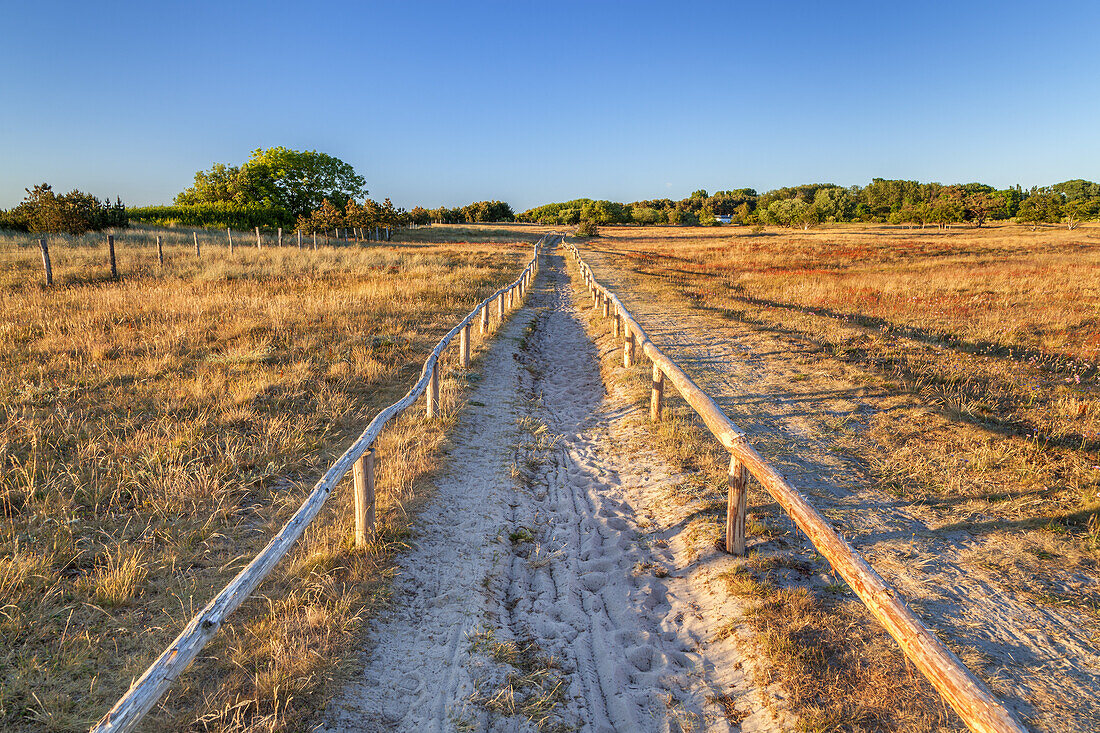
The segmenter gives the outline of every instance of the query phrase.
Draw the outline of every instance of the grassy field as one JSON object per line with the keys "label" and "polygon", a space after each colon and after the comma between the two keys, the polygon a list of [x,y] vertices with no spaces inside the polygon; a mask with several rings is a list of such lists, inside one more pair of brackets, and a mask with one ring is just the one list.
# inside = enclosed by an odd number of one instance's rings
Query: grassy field
{"label": "grassy field", "polygon": [[[897,228],[846,228],[793,233],[784,230],[754,234],[741,229],[608,229],[591,247],[614,256],[628,270],[655,278],[689,299],[695,306],[733,320],[812,342],[831,358],[869,368],[893,380],[895,387],[920,395],[953,418],[1004,434],[1029,438],[1042,449],[1040,467],[1027,483],[1051,499],[1033,510],[1037,521],[1059,523],[1089,547],[1096,548],[1100,447],[1100,227],[1031,229],[1004,226],[942,231]],[[1011,455],[991,455],[988,445],[956,454],[953,469],[963,470],[964,462],[993,469],[1008,462],[1032,461],[1035,451],[1017,450]],[[899,485],[917,477],[917,471],[895,477]],[[928,484],[923,480],[904,489],[908,493]]]}
{"label": "grassy field", "polygon": [[[1029,726],[1039,730],[1077,730],[1096,722],[1094,662],[1073,657],[1061,663],[1054,649],[1088,648],[1100,635],[1100,412],[1097,344],[1100,340],[1100,230],[1008,227],[939,231],[885,227],[837,227],[811,231],[677,228],[606,228],[582,246],[629,303],[650,304],[649,322],[675,343],[704,345],[688,359],[704,387],[727,391],[721,403],[769,460],[813,485],[815,475],[832,487],[810,496],[1000,695],[1016,701]],[[819,559],[804,553],[774,502],[756,487],[750,489],[754,551],[728,579],[729,592],[757,604],[743,622],[755,628],[776,676],[763,682],[781,680],[806,730],[832,730],[840,720],[853,730],[939,730],[957,727],[958,719],[937,715],[938,701],[858,604],[829,582]],[[687,470],[698,472],[700,487],[685,487],[682,500],[699,502],[700,554],[717,540],[724,511],[724,457],[675,398],[655,443]],[[1010,643],[985,637],[984,621],[994,611],[1020,635]],[[900,508],[914,519],[911,533],[898,534],[874,515]],[[965,593],[982,589],[1006,604],[995,610]],[[1056,644],[1041,650],[1033,641],[1063,622]],[[645,400],[645,365],[638,372],[637,398]],[[956,594],[938,583],[966,582]]]}
{"label": "grassy field", "polygon": [[[110,280],[103,236],[51,240],[55,286],[43,287],[40,255],[27,237],[0,236],[0,514],[0,728],[7,730],[81,730],[98,718],[204,603],[271,538],[322,472],[379,409],[400,396],[415,379],[431,345],[477,302],[519,273],[538,234],[531,228],[431,227],[382,245],[323,247],[315,251],[247,245],[228,255],[224,232],[200,232],[201,257],[195,255],[190,230],[127,230],[116,237],[120,282]],[[352,550],[348,490],[340,490],[294,552],[239,611],[148,720],[147,729],[287,729],[299,725],[329,688],[359,624],[384,593],[388,557],[408,536],[406,511],[424,489],[470,373],[448,367],[442,387],[443,417],[425,426],[419,409],[385,434],[378,447],[380,533],[367,553]],[[166,264],[157,265],[155,235],[165,236]]]}

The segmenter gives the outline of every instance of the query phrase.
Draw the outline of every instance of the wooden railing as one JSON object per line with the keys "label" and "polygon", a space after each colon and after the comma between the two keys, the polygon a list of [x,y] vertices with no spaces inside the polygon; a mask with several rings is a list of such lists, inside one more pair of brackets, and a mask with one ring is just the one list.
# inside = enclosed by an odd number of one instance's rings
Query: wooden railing
{"label": "wooden railing", "polygon": [[633,366],[638,349],[653,362],[650,420],[660,421],[665,381],[670,381],[730,455],[726,537],[727,550],[735,554],[744,554],[748,475],[754,476],[773,497],[902,648],[906,655],[975,733],[1024,733],[1025,729],[976,676],[915,616],[900,595],[836,532],[798,490],[762,458],[747,441],[744,431],[725,415],[717,403],[672,360],[657,347],[615,294],[597,281],[575,244],[562,241],[577,263],[595,309],[602,309],[603,316],[615,318],[614,333],[624,339],[624,367]]}
{"label": "wooden railing", "polygon": [[378,413],[361,435],[323,475],[297,511],[264,549],[220,592],[194,617],[177,637],[91,730],[95,733],[119,733],[133,730],[224,623],[226,619],[254,590],[288,552],[320,510],[336,485],[354,468],[355,492],[355,539],[358,546],[365,545],[373,528],[375,512],[373,443],[387,424],[411,406],[425,392],[426,414],[430,419],[439,413],[440,356],[457,334],[460,338],[459,365],[469,366],[471,327],[480,314],[480,329],[483,334],[488,332],[490,311],[495,301],[498,318],[503,320],[507,309],[521,304],[537,272],[541,250],[557,236],[548,234],[535,245],[532,258],[517,279],[482,302],[440,340],[426,360],[419,379],[401,399]]}

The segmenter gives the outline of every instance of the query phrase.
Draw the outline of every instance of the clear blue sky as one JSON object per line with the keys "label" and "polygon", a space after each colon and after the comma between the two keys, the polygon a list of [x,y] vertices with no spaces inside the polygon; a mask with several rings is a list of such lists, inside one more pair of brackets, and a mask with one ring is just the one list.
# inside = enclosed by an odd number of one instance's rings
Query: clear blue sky
{"label": "clear blue sky", "polygon": [[1031,186],[1075,178],[1100,179],[1100,2],[825,2],[745,3],[541,2],[245,3],[241,2],[25,3],[3,0],[0,10],[0,207],[14,206],[37,181],[122,198],[132,204],[166,203],[213,162],[241,163],[256,146],[321,150],[352,163],[366,178],[373,198],[390,197],[397,205],[456,205],[496,197],[518,208],[584,196],[622,200],[685,196],[695,189],[770,188],[807,182],[864,183],[876,177]]}

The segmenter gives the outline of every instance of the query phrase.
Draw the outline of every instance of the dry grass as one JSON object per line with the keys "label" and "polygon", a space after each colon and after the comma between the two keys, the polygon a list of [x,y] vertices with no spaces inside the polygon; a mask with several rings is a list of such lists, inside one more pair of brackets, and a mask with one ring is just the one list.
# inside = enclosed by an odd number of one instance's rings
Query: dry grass
{"label": "dry grass", "polygon": [[[490,245],[433,229],[416,232],[418,243],[299,250],[241,248],[230,258],[218,233],[205,234],[202,259],[195,257],[190,232],[167,231],[166,266],[157,266],[154,229],[120,232],[116,243],[121,281],[111,281],[99,237],[69,242],[52,239],[55,287],[42,287],[39,254],[20,239],[0,238],[0,514],[0,726],[7,730],[78,730],[97,719],[202,605],[272,537],[316,479],[377,411],[408,389],[433,343],[479,300],[517,274],[536,235],[524,227]],[[294,552],[235,615],[145,724],[151,729],[283,730],[300,727],[328,690],[366,613],[385,598],[388,558],[409,536],[407,513],[422,494],[459,405],[467,374],[449,362],[442,385],[443,417],[426,424],[418,409],[385,433],[378,447],[379,534],[366,553],[352,549],[348,490],[340,490]],[[434,232],[455,241],[440,245],[424,241]]]}
{"label": "dry grass", "polygon": [[[753,235],[740,228],[676,230],[609,229],[592,246],[616,266],[643,277],[645,292],[684,301],[690,308],[800,343],[817,365],[832,364],[853,379],[898,397],[864,434],[879,447],[872,459],[879,484],[897,496],[955,507],[961,499],[976,502],[985,513],[1024,528],[1046,526],[1095,546],[1094,518],[1100,503],[1100,320],[1094,316],[1100,301],[1100,230],[1086,227],[1073,231],[1005,226],[940,232],[877,227]],[[845,416],[834,416],[833,431],[846,431]]]}

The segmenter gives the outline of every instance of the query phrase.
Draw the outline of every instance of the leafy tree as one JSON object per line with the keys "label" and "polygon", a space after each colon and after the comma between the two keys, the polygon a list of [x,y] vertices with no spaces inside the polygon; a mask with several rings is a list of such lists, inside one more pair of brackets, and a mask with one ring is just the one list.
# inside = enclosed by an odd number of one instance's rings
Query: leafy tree
{"label": "leafy tree", "polygon": [[1042,223],[1055,223],[1061,220],[1062,214],[1061,196],[1057,194],[1034,192],[1020,203],[1016,218],[1018,223],[1031,225],[1033,231]]}
{"label": "leafy tree", "polygon": [[353,167],[337,158],[315,151],[297,151],[282,147],[255,150],[248,161],[239,167],[216,164],[208,171],[196,172],[194,185],[176,196],[176,204],[194,204],[220,202],[231,202],[239,204],[260,203],[281,207],[297,216],[308,216],[327,199],[335,207],[343,207],[349,200],[367,194],[364,179],[356,173]]}
{"label": "leafy tree", "polygon": [[120,228],[128,226],[129,220],[126,208],[118,198],[113,205],[108,199],[101,202],[91,194],[75,190],[63,195],[56,195],[49,184],[44,183],[25,190],[27,195],[21,204],[5,215],[6,224],[12,228],[33,232],[54,232],[78,235],[91,231],[109,228]]}

